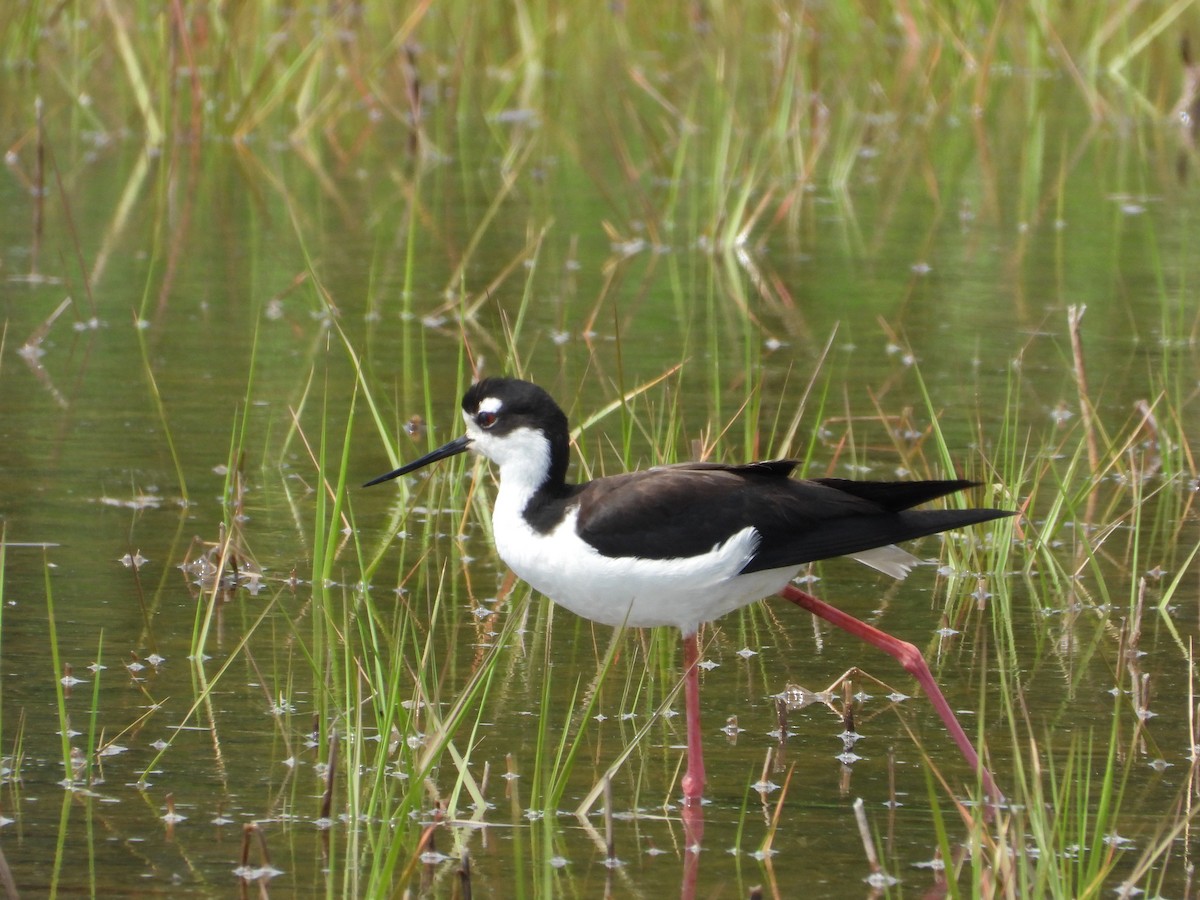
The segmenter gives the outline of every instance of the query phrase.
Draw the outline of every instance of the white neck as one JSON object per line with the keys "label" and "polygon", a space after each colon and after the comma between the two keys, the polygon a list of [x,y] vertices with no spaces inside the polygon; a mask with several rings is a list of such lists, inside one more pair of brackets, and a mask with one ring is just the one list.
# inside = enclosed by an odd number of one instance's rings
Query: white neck
{"label": "white neck", "polygon": [[479,453],[498,465],[500,469],[500,492],[497,500],[517,512],[523,509],[531,496],[545,483],[550,469],[551,451],[549,442],[540,431],[522,428],[499,437],[494,436],[468,422],[468,433],[472,440],[471,450]]}

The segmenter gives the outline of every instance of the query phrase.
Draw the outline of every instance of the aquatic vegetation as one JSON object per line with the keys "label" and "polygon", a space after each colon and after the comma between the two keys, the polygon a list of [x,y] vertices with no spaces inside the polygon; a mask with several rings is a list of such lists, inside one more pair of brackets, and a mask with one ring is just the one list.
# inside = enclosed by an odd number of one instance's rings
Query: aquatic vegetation
{"label": "aquatic vegetation", "polygon": [[[1180,895],[1191,889],[1196,758],[1195,643],[1197,307],[1191,282],[1196,120],[1191,4],[681,4],[347,4],[300,10],[284,4],[63,4],[32,0],[0,7],[0,124],[7,149],[0,242],[0,427],[0,880],[9,890],[96,893],[174,882],[223,897],[239,881],[291,893],[514,892],[551,896],[720,887],[842,894],[862,884],[988,896]],[[993,813],[901,669],[760,603],[702,634],[710,759],[729,788],[707,807],[699,853],[677,807],[681,772],[680,659],[671,634],[595,628],[549,605],[498,567],[491,549],[491,477],[462,458],[414,485],[368,496],[355,488],[368,475],[417,456],[458,429],[456,401],[476,373],[536,376],[570,407],[574,463],[581,478],[680,459],[797,458],[809,474],[980,480],[978,504],[1019,509],[1014,541],[1002,527],[920,544],[934,563],[896,587],[825,564],[806,574],[806,588],[918,643],[1008,796]]]}

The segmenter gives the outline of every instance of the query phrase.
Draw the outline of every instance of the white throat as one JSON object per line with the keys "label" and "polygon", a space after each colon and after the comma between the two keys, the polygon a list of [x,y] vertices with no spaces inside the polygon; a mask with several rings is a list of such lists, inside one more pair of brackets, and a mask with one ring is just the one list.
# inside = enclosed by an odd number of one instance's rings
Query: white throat
{"label": "white throat", "polygon": [[500,469],[500,492],[496,503],[514,504],[517,512],[521,511],[530,498],[545,482],[550,471],[551,457],[550,443],[541,431],[527,428],[520,428],[502,435],[494,435],[480,428],[467,417],[467,432],[472,441],[470,449],[497,464]]}

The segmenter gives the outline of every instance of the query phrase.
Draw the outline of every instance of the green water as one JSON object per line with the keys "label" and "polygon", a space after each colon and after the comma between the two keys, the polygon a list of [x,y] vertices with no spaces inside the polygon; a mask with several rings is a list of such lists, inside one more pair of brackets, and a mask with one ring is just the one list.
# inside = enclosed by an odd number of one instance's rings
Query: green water
{"label": "green water", "polygon": [[[889,692],[918,693],[896,663],[775,600],[707,628],[703,685],[708,773],[702,853],[688,855],[678,803],[682,717],[654,720],[612,781],[616,866],[605,865],[603,799],[585,819],[571,814],[677,684],[680,662],[674,634],[624,634],[599,685],[611,636],[509,583],[488,539],[489,476],[481,467],[475,494],[450,489],[471,465],[455,461],[411,488],[356,486],[393,465],[366,395],[404,460],[458,433],[458,398],[472,371],[523,373],[552,389],[577,425],[636,391],[581,432],[575,477],[693,457],[699,444],[726,460],[785,454],[809,458],[809,473],[888,478],[942,469],[933,424],[959,473],[1017,491],[973,497],[1020,506],[1037,481],[1002,570],[948,578],[929,565],[898,585],[845,561],[820,565],[815,593],[919,646],[1006,790],[1029,768],[1029,736],[1060,774],[1074,741],[1094,744],[1079,785],[1103,771],[1114,719],[1124,782],[1114,889],[1161,836],[1164,811],[1193,796],[1188,650],[1198,625],[1195,572],[1187,570],[1165,609],[1156,604],[1192,557],[1196,365],[1194,154],[1163,110],[1091,122],[1069,78],[1010,75],[976,117],[967,91],[952,92],[935,110],[834,110],[833,150],[802,183],[765,166],[748,192],[766,210],[743,245],[714,250],[713,194],[738,195],[741,174],[718,169],[722,126],[690,65],[707,50],[676,48],[671,37],[627,51],[694,120],[696,152],[672,165],[676,121],[599,49],[586,77],[550,76],[535,99],[481,91],[480,105],[432,96],[418,162],[402,121],[348,122],[310,141],[266,125],[240,145],[211,130],[149,150],[130,110],[99,100],[104,142],[63,85],[12,66],[0,78],[0,135],[12,154],[0,187],[0,514],[5,542],[0,650],[0,848],[23,895],[175,891],[223,897],[238,889],[245,825],[261,828],[279,895],[363,893],[371,860],[396,854],[394,887],[452,895],[462,848],[469,850],[476,896],[645,896],[695,887],[699,896],[745,896],[758,883],[782,895],[843,896],[865,890],[869,870],[850,804],[861,796],[884,866],[905,892],[925,893],[936,881],[930,762],[953,789],[933,788],[953,843],[962,834],[950,802],[973,778],[922,696],[891,705]],[[380,680],[412,695],[420,669],[442,714],[489,659],[488,690],[453,735],[491,807],[473,809],[444,753],[415,812],[393,820],[350,799],[370,774],[345,760],[382,742],[420,743],[420,732],[378,734]],[[220,542],[222,522],[235,522],[264,586],[219,593],[200,656],[192,643],[213,594],[180,567]],[[841,718],[819,704],[791,714],[782,746],[774,696],[792,684],[819,691],[856,665],[858,762],[842,763]],[[1084,304],[1083,350],[1103,466],[1094,511],[1077,492],[1089,468],[1067,308]],[[64,699],[72,749],[94,763],[66,788],[47,600],[51,599],[60,658],[79,680]],[[328,585],[313,586],[314,572],[347,429],[352,439]],[[1192,859],[1184,828],[1142,886],[1181,896]],[[556,809],[537,805],[539,767],[584,728]],[[36,227],[33,80],[46,95],[44,220]],[[318,821],[332,729],[344,740],[329,827]],[[1121,634],[1141,577],[1148,576],[1138,656]],[[415,856],[440,799],[461,821],[437,826],[433,855]],[[1000,708],[1016,681],[1026,718],[1016,738]],[[1139,401],[1153,404],[1162,439],[1137,426]],[[1143,684],[1152,716],[1139,725],[1128,684]],[[730,140],[752,149],[754,116],[746,114]],[[1159,455],[1163,466],[1133,483],[1123,475]],[[944,560],[943,543],[930,538],[913,550]],[[386,651],[354,658],[374,630]],[[391,784],[410,782],[398,749]],[[450,58],[437,31],[424,53]],[[774,855],[754,857],[770,833]],[[415,416],[429,433],[403,433]]]}

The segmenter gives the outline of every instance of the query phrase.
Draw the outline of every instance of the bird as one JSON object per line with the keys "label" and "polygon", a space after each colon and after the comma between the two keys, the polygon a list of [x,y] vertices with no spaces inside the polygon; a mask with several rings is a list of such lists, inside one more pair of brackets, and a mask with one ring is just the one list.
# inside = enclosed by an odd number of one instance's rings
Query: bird
{"label": "bird", "polygon": [[572,484],[567,479],[571,445],[567,416],[547,391],[530,381],[493,376],[472,383],[460,402],[466,433],[415,460],[367,482],[364,487],[380,484],[467,451],[482,455],[500,468],[493,514],[496,553],[516,575],[556,603],[586,619],[612,627],[676,627],[682,635],[688,762],[681,783],[685,808],[701,804],[706,781],[700,720],[698,628],[704,624],[775,593],[894,656],[918,681],[987,793],[997,802],[1003,797],[943,695],[919,649],[801,590],[792,581],[807,563],[847,555],[899,579],[919,560],[895,543],[1010,516],[1012,511],[984,508],[919,510],[914,507],[975,485],[967,480],[876,481],[791,477],[798,461],[783,459],[736,464],[691,462],[663,465]]}

